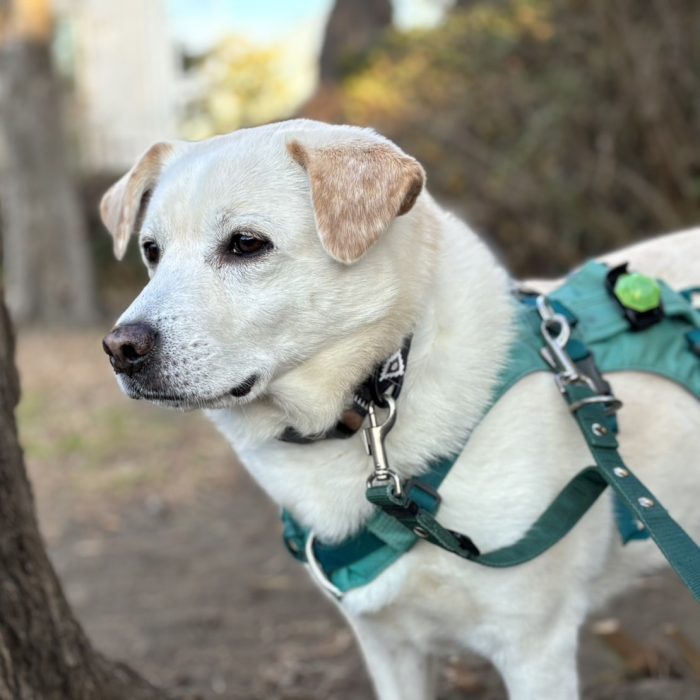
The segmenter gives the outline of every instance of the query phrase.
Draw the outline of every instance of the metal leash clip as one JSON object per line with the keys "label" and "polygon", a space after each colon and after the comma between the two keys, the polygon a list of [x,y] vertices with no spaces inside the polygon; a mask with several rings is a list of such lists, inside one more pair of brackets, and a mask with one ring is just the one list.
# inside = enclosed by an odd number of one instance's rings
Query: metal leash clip
{"label": "metal leash clip", "polygon": [[[386,419],[382,424],[378,422],[376,405],[373,401],[369,402],[368,408],[369,426],[363,429],[363,437],[366,451],[373,461],[373,471],[366,481],[367,488],[391,481],[396,495],[402,495],[402,485],[398,474],[389,467],[384,444],[385,437],[393,427],[396,417],[396,409],[395,400],[386,394],[384,398],[388,412]],[[338,600],[342,599],[343,593],[329,578],[318,559],[314,548],[315,544],[315,536],[312,531],[306,540],[305,549],[305,556],[308,569],[321,588]]]}
{"label": "metal leash clip", "polygon": [[570,338],[570,326],[565,316],[554,311],[546,297],[539,295],[536,300],[537,308],[542,320],[540,327],[541,333],[547,346],[541,349],[541,353],[546,362],[557,372],[557,382],[561,390],[564,385],[580,381],[582,377],[566,351],[566,346]]}
{"label": "metal leash clip", "polygon": [[542,319],[540,329],[546,344],[541,351],[542,357],[556,371],[555,380],[559,389],[563,393],[567,385],[577,383],[583,383],[589,386],[597,395],[584,398],[571,404],[570,411],[574,413],[584,406],[595,403],[605,404],[609,414],[614,414],[623,404],[611,393],[601,392],[599,387],[593,379],[580,371],[567,352],[566,347],[571,335],[570,325],[564,314],[556,313],[545,296],[541,295],[536,298],[537,309]]}
{"label": "metal leash clip", "polygon": [[372,473],[367,480],[367,489],[380,483],[392,480],[396,496],[402,494],[402,486],[399,476],[389,466],[384,443],[386,436],[393,427],[396,417],[396,409],[395,400],[389,396],[384,396],[388,409],[387,419],[382,424],[378,423],[375,403],[370,401],[368,412],[369,426],[363,429],[363,436],[366,452],[372,458],[374,468]]}

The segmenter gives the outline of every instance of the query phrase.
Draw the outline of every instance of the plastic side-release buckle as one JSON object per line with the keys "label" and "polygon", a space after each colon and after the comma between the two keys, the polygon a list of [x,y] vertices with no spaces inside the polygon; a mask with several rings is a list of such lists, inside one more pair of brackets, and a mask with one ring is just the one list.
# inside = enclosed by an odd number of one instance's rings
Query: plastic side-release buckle
{"label": "plastic side-release buckle", "polygon": [[411,478],[405,485],[405,489],[408,499],[422,509],[434,514],[438,509],[441,499],[437,491],[427,484],[418,478]]}
{"label": "plastic side-release buckle", "polygon": [[644,330],[660,322],[665,317],[661,298],[661,288],[657,281],[651,277],[638,273],[629,273],[627,262],[609,270],[606,279],[606,288],[619,306],[633,331],[639,331]]}

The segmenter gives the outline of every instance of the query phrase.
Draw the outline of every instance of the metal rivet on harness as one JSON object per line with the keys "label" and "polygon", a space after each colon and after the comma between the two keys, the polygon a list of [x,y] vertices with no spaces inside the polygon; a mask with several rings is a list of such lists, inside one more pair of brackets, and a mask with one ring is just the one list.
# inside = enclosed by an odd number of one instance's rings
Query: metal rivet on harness
{"label": "metal rivet on harness", "polygon": [[629,476],[630,472],[626,469],[622,467],[614,467],[613,471],[615,475],[616,476],[620,478],[624,478]]}
{"label": "metal rivet on harness", "polygon": [[654,507],[655,503],[652,499],[645,497],[639,497],[638,500],[639,505],[645,508],[649,508]]}
{"label": "metal rivet on harness", "polygon": [[413,529],[414,534],[421,538],[426,539],[429,537],[429,533],[426,530],[419,526],[418,526]]}
{"label": "metal rivet on harness", "polygon": [[602,437],[608,434],[608,428],[600,423],[592,423],[591,429],[594,435],[598,437]]}

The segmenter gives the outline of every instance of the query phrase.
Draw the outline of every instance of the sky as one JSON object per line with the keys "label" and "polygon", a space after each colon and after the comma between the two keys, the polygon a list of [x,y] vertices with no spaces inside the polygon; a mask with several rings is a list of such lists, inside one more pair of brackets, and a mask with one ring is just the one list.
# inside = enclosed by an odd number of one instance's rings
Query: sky
{"label": "sky", "polygon": [[255,42],[268,43],[274,42],[291,31],[297,26],[312,23],[322,24],[330,8],[331,0],[167,0],[173,30],[177,39],[192,51],[204,50],[224,34],[229,32],[242,33]]}
{"label": "sky", "polygon": [[[333,0],[167,0],[172,29],[176,39],[192,53],[204,51],[225,34],[233,32],[243,34],[256,43],[273,43],[290,35],[298,27],[316,27],[320,35]],[[401,27],[435,23],[441,15],[441,10],[450,0],[394,0],[396,20]]]}

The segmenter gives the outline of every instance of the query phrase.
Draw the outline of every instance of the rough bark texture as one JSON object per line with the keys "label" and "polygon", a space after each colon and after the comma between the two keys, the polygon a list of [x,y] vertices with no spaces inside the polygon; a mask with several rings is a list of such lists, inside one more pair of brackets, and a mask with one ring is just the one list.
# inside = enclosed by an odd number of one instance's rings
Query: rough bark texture
{"label": "rough bark texture", "polygon": [[0,196],[4,245],[4,272],[8,305],[16,322],[87,323],[95,320],[97,314],[91,258],[88,247],[85,219],[69,171],[61,118],[58,87],[52,69],[48,41],[12,35],[0,45]]}
{"label": "rough bark texture", "polygon": [[0,289],[0,700],[161,700],[167,696],[150,685],[125,666],[111,662],[95,652],[80,625],[75,619],[48,558],[38,529],[33,499],[18,441],[14,413],[19,397],[19,384],[13,358],[13,336]]}

